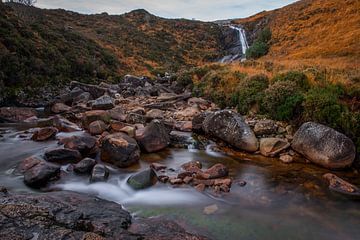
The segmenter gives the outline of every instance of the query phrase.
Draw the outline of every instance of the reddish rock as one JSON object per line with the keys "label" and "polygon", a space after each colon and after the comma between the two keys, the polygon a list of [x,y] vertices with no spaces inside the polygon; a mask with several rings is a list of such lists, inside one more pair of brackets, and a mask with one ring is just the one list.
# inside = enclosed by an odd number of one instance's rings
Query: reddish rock
{"label": "reddish rock", "polygon": [[105,130],[106,132],[107,126],[102,120],[98,120],[96,121],[95,121],[89,124],[88,128],[90,133],[90,134],[95,135],[101,135]]}
{"label": "reddish rock", "polygon": [[230,192],[230,189],[228,185],[222,184],[224,185],[220,185],[220,191],[226,192]]}
{"label": "reddish rock", "polygon": [[198,179],[194,179],[193,181],[195,185],[202,184],[206,185],[207,186],[213,186],[215,182],[215,181],[210,179],[206,180]]}
{"label": "reddish rock", "polygon": [[40,188],[46,186],[51,180],[56,179],[59,177],[60,171],[60,166],[43,161],[42,161],[37,164],[26,171],[24,175],[24,183],[29,186],[35,188]]}
{"label": "reddish rock", "polygon": [[124,132],[125,133],[131,137],[135,137],[135,128],[131,126],[126,126],[122,128],[121,127],[120,132]]}
{"label": "reddish rock", "polygon": [[327,180],[329,184],[329,189],[336,192],[347,195],[352,196],[360,197],[360,189],[356,186],[338,177],[335,174],[329,173],[323,175],[323,178]]}
{"label": "reddish rock", "polygon": [[215,165],[203,172],[210,175],[209,178],[212,179],[216,178],[220,178],[228,176],[229,171],[227,167],[222,164],[215,164]]}
{"label": "reddish rock", "polygon": [[170,143],[170,138],[168,133],[163,124],[158,120],[153,120],[148,126],[147,125],[141,135],[136,135],[136,139],[138,142],[141,148],[150,153],[159,151],[167,147]]}
{"label": "reddish rock", "polygon": [[185,184],[189,184],[193,179],[193,177],[187,176],[183,179],[183,181]]}
{"label": "reddish rock", "polygon": [[172,185],[182,184],[183,182],[183,180],[179,178],[172,178],[171,177],[170,182]]}
{"label": "reddish rock", "polygon": [[112,119],[119,121],[123,121],[122,122],[126,120],[126,116],[127,116],[125,112],[122,107],[116,107],[108,111],[111,118]]}
{"label": "reddish rock", "polygon": [[51,110],[52,112],[57,114],[66,112],[71,110],[71,107],[63,103],[55,103],[51,108]]}
{"label": "reddish rock", "polygon": [[158,109],[151,109],[153,110],[149,110],[146,114],[146,117],[150,119],[162,119],[164,118],[164,114],[162,110]]}
{"label": "reddish rock", "polygon": [[55,137],[55,136],[58,132],[58,130],[56,128],[52,127],[46,127],[37,130],[33,133],[32,140],[37,141],[44,141]]}
{"label": "reddish rock", "polygon": [[215,179],[214,181],[214,185],[225,185],[230,187],[232,183],[232,180],[228,178],[224,179]]}
{"label": "reddish rock", "polygon": [[182,172],[177,175],[177,178],[181,179],[185,179],[187,177],[191,177],[194,175],[192,174],[194,173],[190,172],[186,171],[188,172]]}
{"label": "reddish rock", "polygon": [[107,111],[101,110],[91,110],[93,111],[88,111],[83,114],[83,118],[82,120],[84,127],[88,127],[90,123],[95,122],[93,121],[101,120],[107,123],[108,122],[110,121],[110,115]]}
{"label": "reddish rock", "polygon": [[8,121],[15,122],[19,122],[24,121],[29,118],[37,115],[36,111],[37,110],[32,108],[12,107],[1,107],[0,110],[0,119],[4,119]]}
{"label": "reddish rock", "polygon": [[279,138],[262,138],[260,141],[260,151],[262,155],[272,157],[276,156],[277,154],[286,149],[289,147],[290,147],[290,145],[286,140]]}
{"label": "reddish rock", "polygon": [[166,167],[168,166],[158,163],[152,163],[150,166],[151,168],[157,171],[164,169],[168,168]]}
{"label": "reddish rock", "polygon": [[192,161],[181,165],[181,166],[184,170],[189,171],[191,169],[196,168],[200,169],[202,168],[202,164],[198,161]]}
{"label": "reddish rock", "polygon": [[76,150],[80,152],[83,156],[87,156],[87,155],[91,154],[96,146],[96,142],[97,140],[96,138],[89,135],[84,135],[86,136],[74,136],[62,139],[60,143],[64,143],[64,147],[68,149]]}
{"label": "reddish rock", "polygon": [[163,183],[166,183],[169,179],[169,177],[164,175],[160,175],[159,177],[158,175],[158,180]]}
{"label": "reddish rock", "polygon": [[44,160],[38,156],[32,156],[23,160],[17,167],[17,171],[21,172],[19,173],[23,173],[25,172],[36,165],[40,163],[40,162]]}
{"label": "reddish rock", "polygon": [[118,132],[122,131],[120,130],[127,126],[129,126],[129,124],[123,122],[115,121],[111,121],[110,123],[110,127],[113,131]]}

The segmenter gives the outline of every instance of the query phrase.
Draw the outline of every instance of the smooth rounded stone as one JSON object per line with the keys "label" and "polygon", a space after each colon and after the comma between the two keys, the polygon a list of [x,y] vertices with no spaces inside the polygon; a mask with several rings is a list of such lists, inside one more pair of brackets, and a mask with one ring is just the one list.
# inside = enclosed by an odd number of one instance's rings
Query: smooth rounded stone
{"label": "smooth rounded stone", "polygon": [[164,117],[164,112],[162,110],[158,109],[153,109],[149,110],[146,114],[146,117],[150,119],[163,119]]}
{"label": "smooth rounded stone", "polygon": [[36,130],[33,134],[31,139],[35,141],[45,141],[54,138],[58,132],[57,128],[53,127],[46,127],[44,128],[43,128]]}
{"label": "smooth rounded stone", "polygon": [[93,167],[96,165],[96,161],[93,159],[89,158],[85,158],[73,166],[74,173],[75,172],[81,174],[89,173],[92,172]]}
{"label": "smooth rounded stone", "polygon": [[57,128],[60,132],[71,132],[80,131],[82,130],[79,126],[72,122],[64,118],[57,116],[56,115],[53,119],[53,126]]}
{"label": "smooth rounded stone", "polygon": [[51,181],[58,178],[60,174],[60,166],[50,163],[43,161],[42,161],[25,171],[24,176],[24,183],[28,186],[32,187],[33,188],[40,188],[45,186]]}
{"label": "smooth rounded stone", "polygon": [[203,123],[206,117],[210,114],[212,114],[209,112],[202,112],[202,113],[195,115],[192,120],[192,131],[196,133],[202,133],[203,131]]}
{"label": "smooth rounded stone", "polygon": [[295,134],[291,145],[294,150],[304,156],[312,162],[330,169],[338,169],[351,166],[356,156],[356,149],[352,140],[343,134],[329,127],[313,122],[308,122],[303,124]]}
{"label": "smooth rounded stone", "polygon": [[323,178],[327,180],[329,184],[329,188],[330,190],[347,196],[352,197],[360,198],[360,189],[356,186],[340,178],[334,174],[330,173],[328,173],[323,175]]}
{"label": "smooth rounded stone", "polygon": [[209,179],[221,178],[224,177],[228,176],[229,172],[228,168],[225,165],[218,163],[208,169],[204,171],[204,173],[209,175]]}
{"label": "smooth rounded stone", "polygon": [[125,112],[122,107],[117,106],[117,107],[114,108],[108,111],[111,118],[112,119],[119,121],[126,121],[126,116],[127,116]]}
{"label": "smooth rounded stone", "polygon": [[56,191],[58,192],[36,193],[16,193],[10,192],[1,197],[0,204],[2,215],[0,222],[1,229],[0,234],[0,239],[6,240],[13,239],[49,239],[53,240],[68,239],[98,240],[103,239],[124,239],[131,240],[140,239],[139,234],[133,234],[127,231],[131,223],[131,215],[118,204],[113,202],[104,200],[88,195],[65,191]]}
{"label": "smooth rounded stone", "polygon": [[279,138],[263,138],[261,139],[260,140],[260,152],[263,156],[272,157],[276,156],[277,154],[286,149],[290,147],[290,142],[289,144],[286,140]]}
{"label": "smooth rounded stone", "polygon": [[237,148],[243,150],[250,152],[254,152],[258,150],[258,141],[255,135],[249,126],[245,122],[243,118],[240,114],[233,112],[229,110],[222,110],[210,114],[206,117],[203,123],[203,130],[208,134],[215,137],[219,138],[224,141]]}
{"label": "smooth rounded stone", "polygon": [[77,163],[82,159],[82,157],[79,151],[65,148],[57,148],[59,149],[55,149],[47,150],[45,153],[45,159],[46,161],[60,164]]}
{"label": "smooth rounded stone", "polygon": [[133,113],[129,113],[126,117],[126,122],[130,124],[136,124],[140,123],[145,124],[147,121],[145,116],[143,115]]}
{"label": "smooth rounded stone", "polygon": [[263,135],[267,135],[276,134],[277,132],[278,126],[277,128],[276,122],[275,122],[272,120],[259,120],[261,121],[257,121],[254,127],[254,131],[255,135],[259,136]]}
{"label": "smooth rounded stone", "polygon": [[59,142],[64,143],[64,148],[75,150],[79,151],[83,156],[85,156],[91,153],[96,146],[97,139],[96,138],[89,135],[84,135],[86,136],[73,136],[66,138],[63,139]]}
{"label": "smooth rounded stone", "polygon": [[170,143],[170,138],[168,133],[164,125],[161,121],[157,120],[153,120],[150,124],[148,124],[145,128],[141,133],[141,134],[136,136],[136,140],[137,140],[141,148],[147,152],[150,153],[159,151],[167,147]]}
{"label": "smooth rounded stone", "polygon": [[110,121],[110,115],[107,111],[101,110],[91,110],[93,111],[88,111],[84,113],[83,112],[83,117],[82,122],[85,127],[88,127],[90,123],[95,122],[93,121],[101,120],[107,123],[108,122]]}
{"label": "smooth rounded stone", "polygon": [[128,178],[127,182],[133,189],[138,190],[147,188],[153,186],[157,181],[157,176],[155,172],[152,168],[151,168],[144,170],[135,174],[134,174]]}
{"label": "smooth rounded stone", "polygon": [[113,108],[114,107],[114,103],[112,98],[111,97],[107,95],[103,95],[95,100],[92,105],[92,109],[95,110],[108,110]]}
{"label": "smooth rounded stone", "polygon": [[103,182],[107,181],[107,180],[109,176],[109,170],[105,165],[101,164],[96,164],[93,168],[91,173],[90,180],[91,183],[99,182]]}
{"label": "smooth rounded stone", "polygon": [[140,149],[135,139],[131,138],[127,134],[123,133],[117,133],[106,136],[103,141],[101,151],[101,157],[102,161],[109,163],[121,168],[130,166],[131,165],[137,163],[140,157]]}
{"label": "smooth rounded stone", "polygon": [[107,130],[107,126],[103,121],[99,120],[98,120],[96,121],[95,121],[89,124],[89,125],[88,129],[90,134],[95,135],[100,135],[105,131]]}

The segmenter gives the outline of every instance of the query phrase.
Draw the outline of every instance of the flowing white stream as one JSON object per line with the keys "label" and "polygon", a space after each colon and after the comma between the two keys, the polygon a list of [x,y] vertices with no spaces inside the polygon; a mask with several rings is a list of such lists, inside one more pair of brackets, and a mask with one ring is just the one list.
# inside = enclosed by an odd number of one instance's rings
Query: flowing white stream
{"label": "flowing white stream", "polygon": [[222,58],[220,62],[223,63],[233,62],[233,61],[241,59],[240,60],[242,61],[246,59],[246,51],[249,47],[246,37],[246,33],[244,29],[239,26],[235,26],[231,25],[229,27],[232,29],[236,30],[237,32],[238,37],[236,45],[234,48],[235,49],[239,49],[241,46],[241,50],[237,50],[237,52],[230,55],[228,55]]}

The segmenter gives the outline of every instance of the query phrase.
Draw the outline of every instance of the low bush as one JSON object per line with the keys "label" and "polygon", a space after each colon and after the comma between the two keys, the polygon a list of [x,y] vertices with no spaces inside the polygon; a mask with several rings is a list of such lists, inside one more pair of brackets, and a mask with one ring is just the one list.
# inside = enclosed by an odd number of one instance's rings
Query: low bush
{"label": "low bush", "polygon": [[270,46],[269,42],[271,39],[271,32],[269,28],[265,28],[259,33],[256,39],[251,46],[247,49],[246,53],[246,57],[250,59],[256,59],[261,57],[267,54],[269,50]]}

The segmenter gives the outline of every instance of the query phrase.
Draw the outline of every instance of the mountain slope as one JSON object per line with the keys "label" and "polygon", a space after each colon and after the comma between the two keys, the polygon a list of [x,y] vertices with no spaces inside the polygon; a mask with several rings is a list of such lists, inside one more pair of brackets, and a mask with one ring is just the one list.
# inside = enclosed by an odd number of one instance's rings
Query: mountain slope
{"label": "mountain slope", "polygon": [[85,82],[115,81],[120,76],[130,73],[141,75],[154,75],[158,72],[173,71],[190,66],[196,66],[220,57],[222,50],[222,38],[221,27],[213,23],[207,23],[196,21],[163,19],[150,14],[144,10],[137,10],[123,15],[113,16],[105,14],[85,15],[63,10],[45,10],[18,4],[4,4],[0,2],[0,62],[2,67],[0,71],[0,102],[5,99],[13,99],[22,96],[39,95],[38,90],[45,87],[47,92],[73,80],[77,80]]}
{"label": "mountain slope", "polygon": [[236,23],[244,24],[247,29],[250,33],[256,32],[257,28],[262,27],[269,26],[272,32],[272,44],[267,58],[285,59],[336,58],[340,58],[346,61],[351,62],[356,61],[355,64],[359,64],[360,54],[360,1],[356,0],[303,0],[274,11],[264,12],[248,18],[235,20]]}

